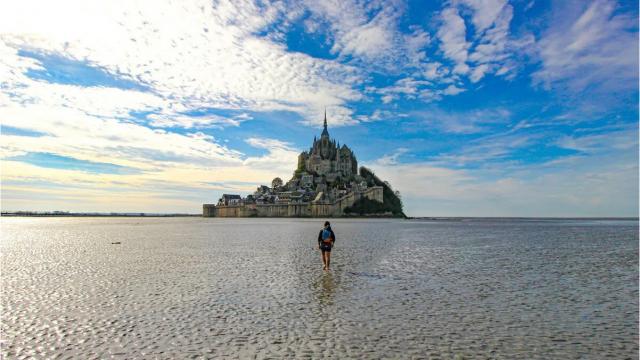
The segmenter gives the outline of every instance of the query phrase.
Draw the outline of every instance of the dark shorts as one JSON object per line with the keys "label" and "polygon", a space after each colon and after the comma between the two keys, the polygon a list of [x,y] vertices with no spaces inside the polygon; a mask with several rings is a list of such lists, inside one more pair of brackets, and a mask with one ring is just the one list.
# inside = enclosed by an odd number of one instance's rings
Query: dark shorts
{"label": "dark shorts", "polygon": [[323,252],[327,251],[325,252],[331,252],[332,245],[331,247],[331,245],[321,244],[320,247],[321,251]]}

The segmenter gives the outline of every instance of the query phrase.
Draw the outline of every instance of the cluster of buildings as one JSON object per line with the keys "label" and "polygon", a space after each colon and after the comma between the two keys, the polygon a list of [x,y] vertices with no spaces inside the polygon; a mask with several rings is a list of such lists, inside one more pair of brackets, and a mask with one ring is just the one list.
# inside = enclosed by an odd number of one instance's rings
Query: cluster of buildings
{"label": "cluster of buildings", "polygon": [[[309,150],[301,153],[298,157],[298,164],[293,176],[290,180],[285,183],[279,178],[275,178],[272,182],[271,187],[263,185],[259,186],[254,193],[243,198],[239,195],[233,194],[224,194],[215,206],[205,204],[203,211],[206,216],[250,216],[254,213],[258,216],[279,216],[264,210],[269,205],[294,206],[283,216],[314,216],[316,212],[312,205],[324,204],[322,212],[329,211],[330,215],[338,216],[345,207],[352,205],[354,201],[363,196],[382,202],[382,188],[368,184],[366,179],[358,174],[358,164],[354,152],[346,145],[341,145],[330,138],[327,126],[327,121],[325,112],[324,127],[319,139],[315,137],[312,145]],[[325,205],[335,205],[330,209]],[[276,213],[286,213],[280,209]],[[260,215],[267,212],[272,215]]]}

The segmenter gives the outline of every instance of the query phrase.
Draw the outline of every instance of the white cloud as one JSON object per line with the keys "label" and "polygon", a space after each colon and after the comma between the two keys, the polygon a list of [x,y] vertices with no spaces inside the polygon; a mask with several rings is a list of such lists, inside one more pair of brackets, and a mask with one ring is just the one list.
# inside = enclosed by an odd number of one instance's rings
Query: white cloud
{"label": "white cloud", "polygon": [[[491,135],[471,141],[465,146],[450,153],[439,155],[434,160],[434,164],[460,166],[479,165],[483,165],[488,168],[493,166],[498,162],[498,167],[507,165],[505,159],[509,158],[515,150],[525,148],[532,145],[540,136],[528,135],[499,134],[497,135]],[[473,132],[478,130],[474,129],[463,128],[458,131],[468,131]]]}
{"label": "white cloud", "polygon": [[512,69],[510,66],[506,65],[501,67],[494,73],[498,76],[500,76],[509,73]]}
{"label": "white cloud", "polygon": [[350,55],[367,60],[376,59],[388,56],[393,48],[396,36],[395,27],[395,22],[398,15],[397,10],[393,7],[375,3],[367,5],[356,1],[309,1],[304,3],[317,22],[326,24],[322,27],[314,27],[318,30],[328,31],[333,41],[332,52],[344,55]]}
{"label": "white cloud", "polygon": [[415,98],[419,92],[419,89],[423,87],[433,85],[430,81],[421,80],[417,80],[410,77],[397,80],[392,86],[374,89],[375,92],[384,95],[397,95],[401,94],[406,96],[409,98]]}
{"label": "white cloud", "polygon": [[385,95],[381,97],[381,101],[382,100],[384,104],[388,104],[397,99],[397,96],[391,95]]}
{"label": "white cloud", "polygon": [[[402,97],[432,101],[457,94],[491,74],[512,78],[518,70],[518,53],[534,42],[529,34],[515,39],[509,31],[514,8],[501,0],[451,1],[440,14],[441,26],[435,34],[445,58],[441,63],[426,57],[431,36],[419,27],[409,28],[409,34],[398,31],[404,7],[396,2],[310,2],[306,5],[277,3],[257,4],[251,1],[132,2],[121,0],[106,2],[66,1],[48,2],[34,1],[6,2],[0,5],[0,119],[3,125],[44,133],[39,137],[3,135],[0,151],[4,157],[2,182],[25,184],[3,186],[3,205],[28,204],[54,204],[53,197],[72,199],[77,206],[115,206],[119,210],[175,206],[196,209],[223,183],[238,191],[249,191],[256,185],[288,174],[294,169],[298,152],[292,145],[273,139],[249,138],[246,143],[265,152],[253,157],[227,147],[216,130],[250,120],[249,114],[225,117],[217,115],[188,116],[194,109],[213,108],[260,111],[285,110],[301,114],[304,124],[320,126],[326,105],[330,127],[402,116],[376,109],[370,116],[355,116],[348,103],[366,99],[358,90],[371,68],[404,76],[390,87],[368,91],[379,95],[385,104]],[[531,214],[569,213],[583,205],[589,214],[620,205],[619,209],[634,209],[622,195],[637,194],[637,161],[617,162],[616,154],[629,155],[637,145],[637,130],[602,135],[570,136],[559,139],[554,145],[579,151],[582,155],[544,164],[552,169],[563,161],[565,168],[542,176],[533,170],[527,174],[510,174],[490,181],[485,173],[448,169],[443,166],[503,161],[515,150],[530,145],[535,139],[525,136],[485,137],[458,151],[439,156],[433,164],[399,165],[400,151],[380,158],[382,176],[416,201],[451,210],[450,203],[478,214],[490,214],[490,204],[519,209],[531,202]],[[562,83],[579,90],[593,85],[617,90],[637,88],[637,32],[634,18],[618,14],[613,2],[600,0],[587,4],[575,18],[567,14],[568,22],[553,22],[540,43],[541,68],[533,80],[550,88]],[[47,71],[37,60],[19,55],[19,49],[72,60],[142,85],[146,90],[53,84],[28,78],[26,71]],[[302,18],[307,10],[314,14],[304,22],[308,32],[326,31],[338,60],[325,60],[286,50],[281,30],[291,21]],[[95,174],[74,170],[51,169],[5,159],[29,152],[51,153],[86,161],[114,164],[138,170],[132,174]],[[426,122],[447,133],[470,134],[488,132],[494,124],[510,120],[510,113],[498,112],[469,112],[460,116],[436,114]],[[533,196],[519,196],[520,192],[543,193],[546,186],[550,189],[543,202]],[[149,123],[132,116],[134,112],[148,114]],[[53,184],[61,189],[44,189],[35,184]],[[472,27],[460,14],[471,15]],[[582,181],[572,190],[573,176]],[[189,133],[175,132],[174,127],[189,129]],[[555,201],[559,207],[543,213]]]}
{"label": "white cloud", "polygon": [[626,129],[602,133],[578,136],[565,136],[557,141],[557,145],[563,148],[575,150],[586,153],[599,153],[608,150],[630,150],[637,149],[638,145],[638,130],[636,125]]}
{"label": "white cloud", "polygon": [[[214,202],[221,187],[209,185],[213,182],[227,184],[224,189],[245,192],[251,191],[257,184],[266,183],[276,176],[286,176],[294,166],[297,152],[285,144],[274,141],[251,141],[251,145],[269,150],[265,155],[249,157],[219,144],[213,136],[201,132],[178,134],[159,129],[154,130],[136,123],[88,115],[76,109],[30,104],[26,106],[13,105],[0,107],[0,117],[3,125],[36,130],[47,134],[38,137],[2,135],[2,182],[11,186],[3,186],[2,201],[4,209],[59,210],[95,211],[199,212],[201,202]],[[116,174],[94,173],[73,169],[54,169],[32,165],[6,158],[24,154],[24,151],[55,154],[81,160],[123,166],[132,171]],[[234,185],[241,178],[242,184]]]}
{"label": "white cloud", "polygon": [[412,32],[409,34],[403,35],[404,51],[406,55],[409,64],[414,66],[418,66],[427,60],[427,55],[424,49],[431,41],[430,35],[421,29],[417,27],[413,27]]}
{"label": "white cloud", "polygon": [[[304,54],[287,52],[285,47],[253,34],[279,19],[283,10],[276,6],[259,7],[252,2],[221,2],[195,1],[186,3],[113,1],[105,3],[90,3],[69,0],[53,3],[25,1],[4,4],[0,10],[0,40],[14,49],[29,48],[87,62],[143,83],[164,99],[171,99],[189,108],[218,107],[261,111],[278,110],[290,110],[306,115],[328,104],[344,106],[345,102],[360,98],[359,93],[351,88],[361,76],[355,68],[330,61],[312,58]],[[16,62],[7,64],[11,70],[17,68]]]}
{"label": "white cloud", "polygon": [[188,116],[176,114],[152,114],[147,117],[150,120],[149,125],[156,127],[178,127],[187,129],[196,128],[222,128],[228,126],[238,127],[242,122],[252,118],[245,113],[240,116],[232,117],[225,117],[217,115],[193,116]]}
{"label": "white cloud", "polygon": [[375,109],[372,114],[368,116],[366,115],[362,115],[358,116],[358,120],[362,122],[371,122],[385,120],[394,120],[400,118],[406,118],[408,115],[404,113],[397,113],[386,110]]}
{"label": "white cloud", "polygon": [[[3,209],[18,210],[49,210],[139,212],[179,212],[198,213],[203,202],[215,202],[222,191],[231,189],[238,192],[248,193],[255,189],[255,184],[270,181],[275,175],[271,172],[255,170],[248,172],[239,167],[227,167],[203,168],[184,163],[176,167],[159,169],[135,174],[98,174],[65,169],[44,168],[17,161],[3,160],[2,188],[2,201]],[[228,181],[241,175],[244,183],[236,183]],[[222,188],[219,183],[229,184]]]}
{"label": "white cloud", "polygon": [[12,105],[0,107],[0,117],[3,125],[42,132],[45,136],[35,137],[3,135],[2,148],[32,152],[51,153],[88,161],[112,163],[142,169],[150,169],[180,162],[197,163],[203,166],[224,165],[239,165],[241,161],[241,154],[202,138],[196,138],[165,131],[155,131],[147,127],[129,122],[124,122],[114,118],[104,118],[88,115],[75,109],[42,105],[30,105],[26,106]]}
{"label": "white cloud", "polygon": [[[369,42],[372,47],[380,50],[379,56],[393,59],[397,63],[403,65],[402,70],[414,81],[428,80],[433,82],[432,86],[420,89],[413,87],[411,91],[403,90],[396,85],[380,89],[379,93],[384,96],[380,99],[386,104],[404,96],[410,99],[420,98],[426,101],[438,100],[447,95],[457,95],[463,87],[451,85],[455,83],[461,84],[467,81],[475,84],[489,74],[494,74],[510,80],[515,77],[520,66],[518,62],[527,55],[527,50],[535,41],[531,34],[524,32],[516,38],[510,34],[510,25],[513,18],[513,7],[504,0],[461,0],[448,3],[437,15],[435,38],[438,40],[438,48],[443,58],[442,62],[436,61],[437,57],[429,57],[424,49],[431,41],[431,37],[420,28],[414,28],[409,40],[395,41],[392,47],[410,55],[403,61],[399,61],[397,56],[390,56],[393,52],[389,47],[392,41],[386,41],[389,37],[379,36],[379,41],[385,41],[384,47],[374,41]],[[361,11],[354,10],[340,16],[353,20],[353,12],[360,14],[359,19],[368,19]],[[397,26],[391,20],[387,29],[390,33],[397,32]],[[345,26],[353,26],[354,21],[344,21]],[[468,14],[472,15],[471,22],[465,23]],[[397,18],[397,13],[386,11],[393,14],[389,19]],[[386,67],[395,68],[385,62]]]}
{"label": "white cloud", "polygon": [[491,26],[502,11],[503,7],[507,4],[507,0],[460,0],[460,2],[468,6],[474,10],[472,21],[475,27],[475,33],[481,33]]}
{"label": "white cloud", "polygon": [[[439,81],[421,80],[411,77],[398,79],[392,86],[378,88],[372,87],[368,87],[365,91],[383,95],[380,99],[386,104],[403,97],[409,99],[415,99],[419,98],[427,102],[440,100],[443,95],[453,96],[465,91],[467,89],[450,84],[454,79],[440,79]],[[436,72],[442,73],[439,67]]]}
{"label": "white cloud", "polygon": [[487,29],[485,33],[476,35],[479,44],[473,49],[473,53],[469,57],[471,61],[478,63],[502,62],[512,56],[519,49],[515,45],[520,43],[509,38],[509,31],[510,23],[513,17],[513,8],[509,5],[502,7],[500,12],[496,13],[496,17],[493,18],[492,27]]}
{"label": "white cloud", "polygon": [[380,24],[375,19],[370,22],[358,27],[352,29],[344,34],[345,35],[341,38],[342,42],[336,42],[333,49],[334,51],[358,56],[374,58],[389,51],[393,43],[388,27],[384,23]]}
{"label": "white cloud", "polygon": [[353,115],[353,110],[347,107],[333,105],[335,106],[326,106],[321,108],[319,107],[315,109],[309,110],[309,114],[300,122],[303,124],[318,127],[322,126],[324,122],[324,113],[326,109],[327,122],[329,127],[343,126],[350,125],[354,125],[358,123],[358,121]]}
{"label": "white cloud", "polygon": [[411,116],[426,124],[430,127],[435,128],[448,133],[467,134],[488,132],[493,124],[505,124],[509,122],[511,118],[511,113],[508,109],[500,108],[479,109],[473,110],[456,112],[446,111],[436,108],[431,108],[424,111],[410,113]]}
{"label": "white cloud", "polygon": [[454,85],[450,85],[442,92],[446,95],[456,95],[460,93],[465,91],[465,89],[463,88],[458,88],[458,87]]}
{"label": "white cloud", "polygon": [[365,63],[368,67],[375,67],[377,71],[397,73],[404,70],[408,66],[417,66],[428,57],[424,49],[431,41],[430,35],[418,26],[411,26],[408,33],[403,33],[399,28],[398,23],[405,11],[405,4],[400,1],[375,1],[365,2],[357,0],[341,1],[329,0],[327,1],[306,1],[305,5],[311,14],[311,19],[305,20],[305,30],[312,32],[320,32],[327,35],[332,45],[331,51],[343,58],[359,64]]}
{"label": "white cloud", "polygon": [[453,72],[463,74],[469,70],[465,63],[468,57],[468,50],[470,46],[466,39],[466,27],[464,21],[460,16],[457,9],[452,7],[448,7],[442,11],[441,16],[442,20],[442,24],[437,32],[438,37],[441,43],[440,48],[446,57],[454,61],[457,67]]}
{"label": "white cloud", "polygon": [[[38,64],[30,59],[17,56],[15,47],[0,47],[5,55],[0,60],[0,70],[9,75],[2,78],[3,90],[0,94],[0,119],[2,125],[43,133],[37,137],[3,134],[0,149],[2,156],[2,182],[11,186],[3,186],[2,201],[4,209],[56,210],[61,209],[84,211],[175,211],[198,212],[202,202],[214,202],[221,186],[211,186],[212,182],[233,184],[242,178],[243,184],[224,187],[249,192],[258,184],[267,182],[276,176],[283,176],[283,170],[290,171],[292,150],[281,147],[269,151],[263,156],[248,157],[217,142],[214,136],[202,132],[180,133],[148,127],[131,113],[155,113],[148,118],[158,126],[178,126],[189,128],[230,125],[252,118],[246,112],[227,119],[215,116],[197,117],[178,115],[189,109],[172,99],[168,100],[156,93],[95,86],[90,87],[56,84],[31,79],[24,75],[25,70],[38,68]],[[48,153],[96,163],[106,163],[126,167],[127,172],[114,174],[95,173],[74,169],[52,169],[9,159],[27,153]]]}
{"label": "white cloud", "polygon": [[638,216],[638,175],[637,156],[626,151],[586,158],[573,158],[571,166],[562,165],[550,168],[543,164],[528,166],[526,171],[507,172],[503,171],[499,173],[482,169],[453,169],[428,163],[395,164],[384,159],[367,165],[381,178],[390,182],[401,193],[406,213],[410,216],[551,216],[565,217],[586,216],[600,217],[605,216]]}
{"label": "white cloud", "polygon": [[381,165],[379,166],[397,165],[398,163],[398,158],[402,155],[408,152],[410,150],[407,148],[402,148],[402,147],[397,149],[391,154],[384,155],[383,157],[377,160],[376,159],[376,164]]}
{"label": "white cloud", "polygon": [[423,69],[424,67],[424,72],[423,76],[428,80],[434,80],[439,79],[448,74],[447,69],[441,63],[437,62],[432,62],[424,64]]}
{"label": "white cloud", "polygon": [[[67,204],[78,210],[104,209],[143,211],[189,207],[192,213],[219,188],[211,182],[234,184],[240,179],[245,183],[232,188],[249,192],[255,185],[268,182],[275,176],[285,176],[295,168],[298,151],[287,144],[272,140],[251,138],[248,143],[267,152],[262,156],[248,156],[223,145],[211,134],[202,132],[176,133],[169,128],[212,129],[237,125],[252,118],[247,114],[225,117],[217,115],[188,116],[202,109],[217,108],[261,111],[287,110],[299,113],[307,124],[319,125],[326,105],[330,126],[358,123],[346,103],[362,96],[352,88],[362,82],[360,71],[351,66],[287,51],[285,47],[255,33],[289,16],[278,3],[258,8],[251,2],[196,2],[186,3],[126,2],[92,3],[65,1],[54,4],[25,1],[0,5],[0,119],[3,125],[45,133],[39,137],[4,135],[0,152],[4,155],[2,181],[20,185],[3,188],[3,206],[28,209],[50,208],[51,204]],[[26,76],[27,71],[47,71],[39,61],[18,52],[25,49],[45,57],[64,58],[140,84],[143,90],[67,85],[39,81]],[[6,159],[27,153],[49,153],[85,161],[114,164],[132,169],[132,174],[99,174],[68,169],[52,169]],[[417,50],[429,38],[417,29],[404,40]],[[146,114],[146,120],[134,117],[133,113]],[[57,190],[39,189],[40,186],[54,186]]]}
{"label": "white cloud", "polygon": [[[564,86],[573,91],[581,91],[592,85],[601,92],[613,91],[617,92],[637,88],[638,70],[638,46],[637,19],[625,14],[616,14],[616,5],[613,1],[600,0],[589,3],[580,3],[586,7],[564,9],[562,20],[554,22],[544,34],[539,42],[539,52],[543,67],[533,75],[534,83],[542,84],[546,87]],[[571,16],[575,12],[577,16]]]}
{"label": "white cloud", "polygon": [[297,165],[297,158],[300,152],[291,146],[291,144],[274,139],[262,138],[250,138],[245,141],[251,146],[262,149],[267,150],[267,154],[256,157],[248,157],[243,164],[251,168],[266,169],[281,174],[276,176],[278,176],[284,179],[296,169]]}
{"label": "white cloud", "polygon": [[[525,32],[516,38],[510,34],[510,24],[513,17],[513,7],[504,0],[460,0],[454,2],[440,13],[444,24],[437,30],[441,43],[440,48],[446,57],[454,61],[453,73],[465,76],[469,76],[469,80],[474,83],[478,81],[488,74],[505,77],[509,80],[515,77],[519,61],[525,56],[535,41],[533,35]],[[467,26],[460,12],[472,14],[471,23]]]}
{"label": "white cloud", "polygon": [[482,64],[474,68],[470,76],[470,80],[474,83],[475,83],[482,79],[487,71],[491,68],[486,64]]}

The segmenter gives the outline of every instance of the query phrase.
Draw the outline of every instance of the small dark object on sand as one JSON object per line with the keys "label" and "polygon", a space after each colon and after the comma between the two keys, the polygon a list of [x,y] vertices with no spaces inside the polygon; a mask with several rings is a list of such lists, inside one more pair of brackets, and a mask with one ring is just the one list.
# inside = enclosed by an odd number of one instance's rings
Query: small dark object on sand
{"label": "small dark object on sand", "polygon": [[121,244],[121,242],[117,241],[119,242],[113,242],[110,244]]}

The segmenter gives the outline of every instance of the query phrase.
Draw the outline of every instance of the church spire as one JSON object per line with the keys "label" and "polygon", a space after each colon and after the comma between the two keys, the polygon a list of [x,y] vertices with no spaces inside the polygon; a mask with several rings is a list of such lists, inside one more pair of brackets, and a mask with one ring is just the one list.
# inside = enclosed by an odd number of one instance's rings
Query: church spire
{"label": "church spire", "polygon": [[324,120],[324,128],[322,133],[321,136],[322,137],[326,136],[329,137],[327,126],[326,109],[325,107]]}

